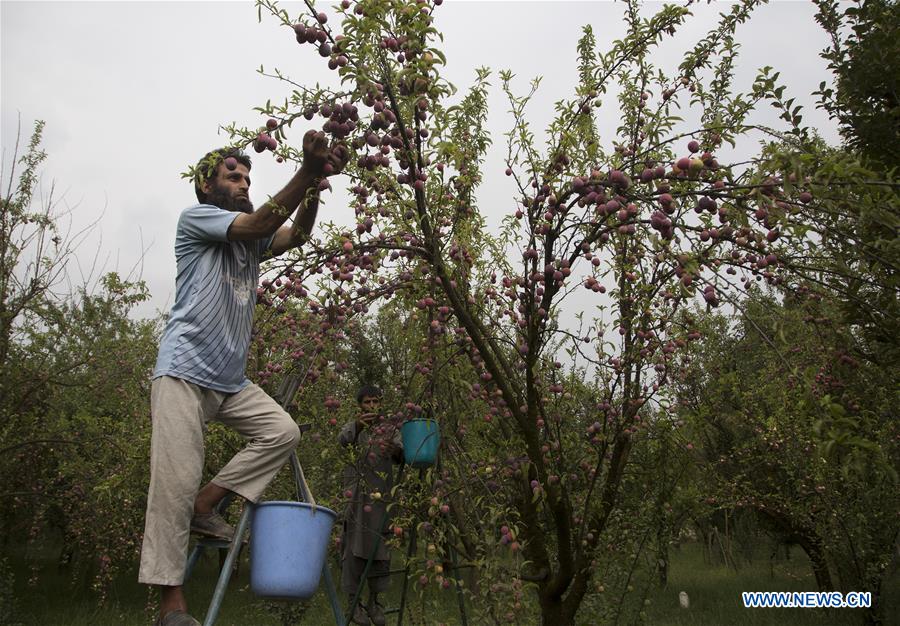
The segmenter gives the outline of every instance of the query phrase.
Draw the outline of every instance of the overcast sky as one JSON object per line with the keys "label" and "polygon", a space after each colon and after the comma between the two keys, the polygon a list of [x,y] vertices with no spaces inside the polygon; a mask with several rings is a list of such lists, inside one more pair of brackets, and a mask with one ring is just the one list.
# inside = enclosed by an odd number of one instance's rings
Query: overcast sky
{"label": "overcast sky", "polygon": [[[0,124],[6,172],[20,114],[24,133],[28,133],[35,119],[46,120],[44,146],[49,156],[43,171],[45,185],[54,180],[80,225],[102,217],[94,237],[80,251],[85,264],[99,248],[107,269],[126,273],[140,262],[142,246],[145,250],[140,273],[151,289],[152,301],[136,311],[142,316],[170,307],[174,296],[174,230],[179,211],[195,201],[193,188],[178,175],[207,151],[228,141],[218,126],[232,122],[253,127],[265,121],[251,108],[286,95],[280,83],[256,74],[257,67],[278,68],[299,82],[334,84],[334,76],[309,46],[298,46],[290,32],[266,16],[259,24],[253,2],[0,2]],[[533,128],[542,129],[553,117],[553,102],[573,94],[576,76],[575,45],[585,22],[593,26],[601,51],[623,34],[622,3],[588,1],[498,2],[447,0],[435,11],[436,27],[443,32],[448,65],[443,74],[464,93],[479,65],[495,69],[489,125],[495,137],[479,202],[491,225],[512,209],[512,181],[503,175],[504,133],[511,125],[495,71],[508,68],[517,74],[516,86],[523,92],[532,77],[543,76],[541,89],[530,110]],[[837,142],[835,128],[815,106],[810,93],[831,77],[819,55],[828,41],[813,19],[814,7],[810,2],[777,1],[760,8],[739,31],[740,52],[736,88],[747,91],[760,67],[770,65],[779,70],[791,96],[806,104],[804,122],[819,128],[826,140]],[[724,3],[697,6],[687,26],[660,51],[658,62],[664,69],[674,68],[685,52],[712,27]],[[251,195],[257,207],[286,182],[292,170],[263,155],[254,158]],[[319,218],[351,224],[343,181],[337,180]],[[600,126],[609,142],[616,123],[614,106],[601,108]],[[283,3],[293,17],[301,13],[302,3]],[[762,121],[775,124],[775,111],[764,111]],[[663,5],[651,2],[644,5],[648,14]],[[329,13],[336,22],[330,3],[316,4]],[[294,126],[297,142],[307,128]]]}

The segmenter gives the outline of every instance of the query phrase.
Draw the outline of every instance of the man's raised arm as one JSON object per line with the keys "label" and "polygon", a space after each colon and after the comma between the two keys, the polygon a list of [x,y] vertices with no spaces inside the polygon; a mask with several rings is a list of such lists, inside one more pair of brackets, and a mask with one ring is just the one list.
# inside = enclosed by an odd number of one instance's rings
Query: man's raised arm
{"label": "man's raised arm", "polygon": [[[257,240],[276,234],[272,244],[273,253],[277,256],[289,248],[300,244],[310,233],[314,222],[318,203],[318,186],[329,164],[333,173],[341,172],[349,152],[344,145],[334,150],[330,149],[324,133],[310,130],[303,137],[303,148],[304,158],[300,168],[283,189],[257,210],[250,214],[240,214],[233,221],[228,232],[228,240]],[[295,209],[298,215],[293,227],[281,227]]]}

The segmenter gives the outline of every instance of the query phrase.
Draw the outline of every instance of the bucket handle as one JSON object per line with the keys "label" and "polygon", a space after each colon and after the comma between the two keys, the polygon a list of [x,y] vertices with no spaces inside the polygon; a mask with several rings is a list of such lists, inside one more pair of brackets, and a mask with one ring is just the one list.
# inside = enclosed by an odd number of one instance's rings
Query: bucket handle
{"label": "bucket handle", "polygon": [[311,505],[313,514],[315,514],[317,506],[314,496],[309,488],[301,465],[297,457],[296,452],[292,452],[291,459],[292,467],[294,471],[297,482],[300,489],[302,499],[304,499]]}
{"label": "bucket handle", "polygon": [[422,440],[417,448],[415,452],[416,458],[418,455],[426,445],[428,442],[428,440],[438,435],[436,430],[432,432],[429,432],[426,436],[422,438]]}
{"label": "bucket handle", "polygon": [[315,513],[316,504],[315,499],[312,493],[307,484],[304,473],[302,467],[298,461],[299,474],[303,489],[308,498],[309,502],[313,508],[313,513]]}

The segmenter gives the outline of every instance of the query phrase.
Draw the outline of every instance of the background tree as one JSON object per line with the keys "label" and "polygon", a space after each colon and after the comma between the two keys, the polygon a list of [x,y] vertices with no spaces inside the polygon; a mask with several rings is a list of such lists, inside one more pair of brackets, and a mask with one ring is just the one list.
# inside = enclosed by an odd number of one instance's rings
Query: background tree
{"label": "background tree", "polygon": [[835,77],[835,86],[820,85],[819,105],[840,122],[842,134],[849,147],[874,163],[883,165],[885,169],[895,168],[900,162],[900,149],[897,142],[900,125],[900,98],[898,88],[900,73],[900,44],[897,39],[900,32],[900,19],[897,15],[897,2],[890,0],[869,0],[841,3],[831,0],[816,0],[818,11],[816,19],[830,37],[831,43],[822,53]]}
{"label": "background tree", "polygon": [[834,303],[807,297],[787,296],[783,303],[757,292],[743,301],[743,314],[733,321],[719,315],[703,316],[704,341],[679,376],[679,412],[691,425],[701,481],[710,503],[724,511],[752,510],[766,526],[775,528],[808,555],[820,591],[866,589],[873,593],[873,606],[868,612],[867,623],[881,623],[885,618],[881,594],[885,579],[896,570],[895,546],[900,532],[900,501],[897,497],[898,438],[895,408],[897,396],[889,381],[897,373],[854,359],[852,345],[856,340],[851,330],[834,322],[838,318]]}
{"label": "background tree", "polygon": [[[147,482],[146,453],[149,447],[148,392],[158,333],[156,320],[136,321],[128,317],[133,306],[149,297],[142,282],[125,280],[113,272],[78,286],[67,268],[85,234],[68,232],[52,188],[46,196],[41,193],[39,168],[46,156],[39,146],[44,125],[38,120],[23,156],[15,150],[2,201],[0,248],[0,350],[0,479],[4,504],[0,520],[4,545],[8,548],[17,543],[50,546],[59,553],[60,565],[73,568],[74,579],[87,582],[103,593],[114,572],[130,563],[136,553],[144,507],[142,498]],[[16,178],[16,163],[23,168]]]}

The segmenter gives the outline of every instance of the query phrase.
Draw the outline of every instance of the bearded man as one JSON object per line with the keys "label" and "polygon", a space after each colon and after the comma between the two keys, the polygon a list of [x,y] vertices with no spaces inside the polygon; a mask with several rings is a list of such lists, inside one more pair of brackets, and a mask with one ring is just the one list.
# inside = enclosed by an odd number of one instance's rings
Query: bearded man
{"label": "bearded man", "polygon": [[[318,189],[326,174],[340,173],[350,155],[343,143],[330,147],[324,133],[309,131],[303,138],[303,164],[281,192],[255,211],[249,198],[251,160],[239,149],[221,149],[208,153],[196,167],[194,181],[198,203],[181,212],[174,241],[177,266],[175,301],[162,337],[151,389],[151,473],[138,581],[161,588],[159,626],[187,626],[200,624],[188,614],[183,588],[190,532],[229,541],[235,531],[214,509],[231,492],[255,503],[297,445],[300,429],[279,404],[245,376],[261,260],[301,245],[311,234],[318,207]],[[210,482],[200,488],[204,460],[204,435],[209,419],[221,422],[240,433],[248,442]],[[293,212],[297,214],[291,226],[283,225]]]}

